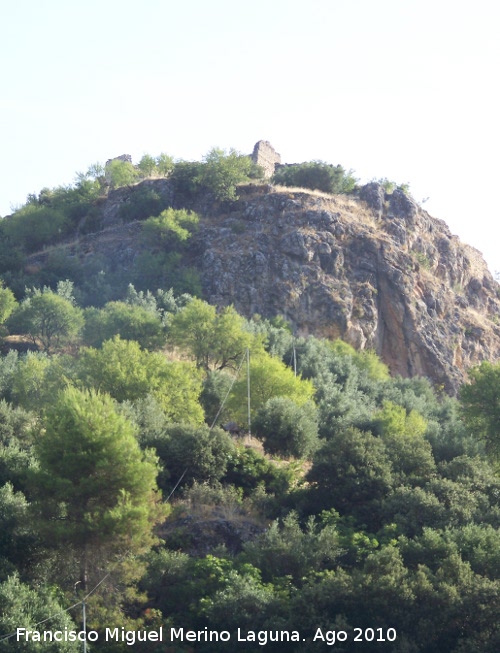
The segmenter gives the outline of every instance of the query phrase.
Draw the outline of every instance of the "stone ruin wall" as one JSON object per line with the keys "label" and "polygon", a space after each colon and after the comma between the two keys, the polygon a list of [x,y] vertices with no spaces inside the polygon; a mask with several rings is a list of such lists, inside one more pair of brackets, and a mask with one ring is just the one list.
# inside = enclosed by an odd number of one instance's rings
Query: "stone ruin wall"
{"label": "stone ruin wall", "polygon": [[263,168],[266,178],[271,178],[274,174],[276,165],[281,164],[281,156],[277,153],[269,142],[261,140],[255,144],[251,158],[253,162]]}

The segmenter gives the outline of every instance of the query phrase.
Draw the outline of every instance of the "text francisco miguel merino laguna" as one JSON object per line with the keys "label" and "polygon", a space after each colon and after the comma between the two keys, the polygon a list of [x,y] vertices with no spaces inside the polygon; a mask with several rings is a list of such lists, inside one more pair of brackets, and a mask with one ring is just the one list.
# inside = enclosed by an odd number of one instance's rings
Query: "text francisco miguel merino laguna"
{"label": "text francisco miguel merino laguna", "polygon": [[[22,628],[16,630],[17,641],[55,642],[69,642],[80,641],[97,642],[100,638],[106,641],[120,641],[132,646],[137,642],[156,641],[163,642],[183,641],[190,642],[227,642],[231,640],[231,633],[227,631],[217,631],[205,629],[201,630],[186,630],[182,628],[170,628],[170,633],[164,632],[165,629],[161,628],[154,630],[127,630],[123,628],[105,628],[104,634],[94,630],[82,631],[65,629],[41,631]],[[261,646],[270,642],[295,642],[302,641],[298,631],[248,631],[239,628],[236,633],[238,642],[258,642]]]}

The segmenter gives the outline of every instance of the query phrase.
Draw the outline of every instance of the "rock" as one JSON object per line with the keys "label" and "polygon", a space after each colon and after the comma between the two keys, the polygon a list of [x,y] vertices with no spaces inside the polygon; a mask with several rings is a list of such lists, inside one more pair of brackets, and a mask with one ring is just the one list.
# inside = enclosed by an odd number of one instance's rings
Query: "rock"
{"label": "rock", "polygon": [[[209,198],[198,198],[188,207],[201,215],[199,230],[189,243],[189,262],[199,270],[205,299],[218,307],[232,305],[247,318],[257,313],[268,319],[280,314],[291,323],[296,334],[345,339],[358,348],[374,348],[394,373],[404,376],[422,375],[445,387],[449,393],[456,393],[470,366],[500,358],[500,287],[492,277],[479,252],[459,241],[442,221],[432,217],[400,190],[383,197],[380,184],[370,183],[361,190],[360,197],[318,195],[311,192],[246,187],[241,199],[223,208]],[[140,222],[121,224],[119,208],[141,184],[133,188],[114,191],[100,208],[106,229],[67,246],[69,255],[109,259],[117,273],[128,274],[137,253],[141,252]],[[176,208],[185,200],[176,196],[167,179],[146,181],[162,199],[164,205]],[[43,266],[49,254],[40,252],[27,260],[27,265]]]}
{"label": "rock", "polygon": [[385,192],[381,184],[377,182],[371,182],[360,188],[360,199],[366,202],[370,208],[372,208],[379,218],[382,216],[385,199]]}

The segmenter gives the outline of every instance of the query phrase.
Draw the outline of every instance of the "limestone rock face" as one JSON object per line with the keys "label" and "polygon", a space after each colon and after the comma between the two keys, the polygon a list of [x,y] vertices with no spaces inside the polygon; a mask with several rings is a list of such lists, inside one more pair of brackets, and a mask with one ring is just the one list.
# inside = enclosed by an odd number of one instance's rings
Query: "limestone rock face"
{"label": "limestone rock face", "polygon": [[[444,222],[432,217],[399,189],[388,195],[375,181],[362,188],[358,197],[329,195],[311,191],[279,190],[268,184],[239,187],[240,200],[221,204],[208,197],[187,198],[178,196],[168,179],[143,181],[161,197],[164,207],[195,209],[201,217],[198,233],[190,242],[189,260],[200,272],[205,300],[220,307],[233,304],[239,312],[249,317],[257,313],[264,317],[285,316],[297,334],[343,339],[359,349],[373,348],[397,375],[425,375],[450,393],[455,393],[466,377],[467,368],[484,360],[496,361],[500,355],[500,287],[492,277],[480,253],[453,236]],[[113,190],[101,209],[103,231],[83,237],[66,247],[80,258],[104,257],[127,279],[141,247],[140,222],[121,223],[120,210],[142,188],[141,183],[133,189]],[[31,265],[43,266],[48,253],[44,252],[31,256]]]}
{"label": "limestone rock face", "polygon": [[494,360],[500,355],[500,286],[494,281],[478,251],[461,243],[441,220],[433,218],[399,189],[386,196],[380,185],[371,183],[362,190],[358,199],[345,196],[331,196],[308,192],[278,192],[269,187],[265,194],[249,191],[225,214],[204,222],[197,239],[203,250],[200,266],[206,300],[219,306],[233,304],[237,310],[248,316],[257,313],[265,317],[282,315],[291,322],[297,333],[344,339],[357,348],[374,348],[393,372],[405,376],[424,375],[454,394],[465,377],[467,368],[484,360]]}

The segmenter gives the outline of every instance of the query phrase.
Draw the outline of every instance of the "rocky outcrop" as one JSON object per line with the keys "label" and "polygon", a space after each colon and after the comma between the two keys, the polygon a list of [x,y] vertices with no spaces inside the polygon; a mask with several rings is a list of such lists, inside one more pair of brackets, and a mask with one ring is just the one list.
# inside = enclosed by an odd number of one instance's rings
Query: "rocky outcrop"
{"label": "rocky outcrop", "polygon": [[[450,393],[456,393],[469,367],[484,360],[496,360],[500,354],[500,288],[489,272],[479,252],[452,235],[444,222],[432,217],[399,189],[388,195],[378,183],[367,184],[356,197],[327,195],[318,192],[278,190],[269,185],[239,187],[240,200],[221,204],[203,197],[189,199],[178,197],[168,180],[148,180],[142,185],[154,188],[163,206],[184,207],[200,212],[200,229],[190,244],[189,263],[199,269],[205,298],[217,307],[232,304],[242,315],[285,316],[299,335],[312,334],[329,338],[342,338],[359,349],[373,348],[397,375],[425,375]],[[126,277],[141,249],[140,222],[121,223],[120,208],[133,201],[132,192],[140,192],[142,184],[132,189],[114,190],[100,207],[104,229],[65,246],[68,253],[88,262],[94,256],[112,263],[112,269]],[[43,266],[46,252],[31,257],[30,265]]]}
{"label": "rocky outcrop", "polygon": [[460,242],[442,221],[433,218],[399,189],[387,196],[379,184],[368,184],[357,198],[302,192],[275,192],[272,188],[264,195],[251,192],[234,205],[231,211],[212,222],[205,222],[198,237],[205,250],[200,264],[206,300],[219,306],[233,304],[237,310],[248,316],[257,313],[265,317],[281,314],[292,323],[297,333],[344,339],[358,348],[374,348],[394,373],[405,376],[424,375],[454,394],[464,378],[468,367],[485,359],[494,360],[500,353],[500,287],[493,279],[478,251]]}

